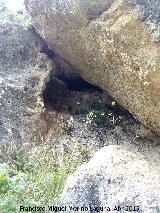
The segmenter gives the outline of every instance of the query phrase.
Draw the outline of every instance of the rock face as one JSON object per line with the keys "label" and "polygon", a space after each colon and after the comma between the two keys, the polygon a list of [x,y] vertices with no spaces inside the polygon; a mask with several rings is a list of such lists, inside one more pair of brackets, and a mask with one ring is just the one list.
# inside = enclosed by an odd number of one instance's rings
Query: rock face
{"label": "rock face", "polygon": [[[64,190],[61,197],[62,204],[68,207],[66,212],[74,212],[74,209],[70,210],[70,207],[79,207],[78,212],[83,212],[80,207],[86,207],[86,212],[127,212],[127,205],[131,212],[133,208],[138,209],[139,205],[139,212],[150,213],[154,212],[156,213],[160,212],[160,176],[154,167],[151,166],[146,159],[141,156],[137,157],[136,155],[131,152],[127,151],[121,147],[112,145],[112,146],[105,147],[96,153],[94,157],[88,163],[81,166],[74,174],[69,177]],[[115,205],[118,210],[118,206],[125,208],[120,211],[114,211]],[[98,207],[100,211],[98,211]]]}
{"label": "rock face", "polygon": [[23,25],[23,23],[12,21],[5,19],[7,17],[6,13],[8,12],[5,6],[1,4],[3,12],[3,19],[0,20],[0,145],[7,144],[14,142],[29,142],[39,140],[41,136],[45,130],[45,122],[43,121],[41,116],[44,110],[44,107],[42,97],[42,93],[44,88],[45,82],[51,68],[50,62],[45,55],[38,53],[38,49],[36,45],[37,41],[34,31]]}
{"label": "rock face", "polygon": [[47,41],[51,49],[63,56],[79,70],[83,78],[107,91],[122,105],[127,109],[142,122],[157,133],[160,134],[160,50],[159,44],[160,36],[160,17],[159,19],[160,7],[159,0],[144,1],[138,0],[82,0],[51,0],[47,1],[41,0],[25,0],[25,5],[33,20],[37,30]]}

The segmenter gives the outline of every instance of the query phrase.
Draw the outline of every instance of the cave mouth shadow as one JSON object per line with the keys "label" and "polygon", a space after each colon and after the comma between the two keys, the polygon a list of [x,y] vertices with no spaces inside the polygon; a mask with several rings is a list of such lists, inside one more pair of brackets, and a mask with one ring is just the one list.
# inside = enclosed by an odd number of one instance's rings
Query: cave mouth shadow
{"label": "cave mouth shadow", "polygon": [[78,75],[75,77],[66,77],[63,73],[63,75],[58,76],[58,80],[59,79],[67,84],[67,87],[69,91],[87,92],[90,93],[99,92],[103,92],[103,90],[99,87],[91,84],[85,80],[80,76]]}
{"label": "cave mouth shadow", "polygon": [[43,96],[44,104],[46,108],[48,107],[58,110],[56,111],[61,111],[61,107],[63,112],[64,106],[68,104],[70,97],[71,93],[75,91],[76,92],[82,92],[93,93],[98,92],[103,93],[103,91],[100,87],[93,85],[85,80],[79,75],[79,71],[74,67],[67,61],[62,57],[51,50],[48,45],[46,41],[38,35],[37,34],[40,48],[40,52],[45,54],[47,55],[49,59],[53,60],[55,67],[56,71],[55,69],[54,75],[51,71],[49,78],[49,80],[46,84],[45,90],[43,92]]}
{"label": "cave mouth shadow", "polygon": [[[63,112],[63,107],[66,106],[66,109],[69,105],[68,102],[70,101],[71,93],[78,92],[95,93],[95,92],[103,94],[104,91],[99,87],[92,84],[83,79],[78,73],[80,73],[80,70],[78,70],[67,61],[60,55],[59,55],[50,48],[46,40],[39,35],[34,27],[31,28],[31,29],[36,37],[36,44],[38,49],[40,53],[43,53],[47,55],[49,59],[53,61],[53,63],[55,66],[53,69],[55,68],[55,73],[54,75],[51,71],[49,78],[49,80],[50,81],[46,82],[45,88],[42,95],[45,108],[47,109],[48,107],[55,110],[60,111],[62,110]],[[113,111],[120,111],[118,110],[124,111],[124,113],[128,115],[132,115],[120,105],[118,103],[118,107]],[[108,108],[109,106],[112,110],[112,106],[108,105]]]}
{"label": "cave mouth shadow", "polygon": [[51,108],[55,110],[60,112],[67,111],[71,112],[72,111],[71,102],[70,104],[72,98],[73,101],[73,92],[79,92],[86,93],[84,92],[90,93],[94,93],[96,92],[103,93],[103,90],[99,88],[101,87],[95,86],[93,85],[84,80],[83,78],[76,74],[76,77],[68,77],[63,74],[58,76],[54,75],[51,75],[49,80],[46,84],[46,87],[43,93],[43,98],[45,107],[47,108]]}
{"label": "cave mouth shadow", "polygon": [[[73,109],[75,106],[72,102],[75,97],[74,91],[75,93],[76,91],[80,97],[83,93],[87,93],[92,95],[92,93],[97,93],[101,96],[104,92],[101,88],[90,83],[85,80],[79,75],[79,71],[74,68],[71,64],[60,56],[55,53],[51,50],[49,48],[46,42],[44,41],[41,51],[42,52],[46,54],[51,60],[53,60],[56,66],[56,71],[53,75],[52,71],[50,74],[49,80],[46,84],[45,90],[43,92],[43,97],[45,109],[54,110],[58,112],[68,112],[72,114],[73,114],[74,109]],[[116,108],[110,105],[104,104],[108,109],[118,115],[122,115],[131,120],[133,121],[133,125],[136,121],[137,122],[134,118],[133,115],[117,103],[117,104]]]}
{"label": "cave mouth shadow", "polygon": [[[103,90],[98,86],[96,86],[90,83],[85,80],[79,75],[79,71],[74,68],[71,64],[59,55],[58,55],[50,49],[47,43],[44,39],[40,38],[41,47],[41,51],[39,52],[45,53],[49,58],[49,59],[53,60],[56,66],[56,74],[50,73],[49,81],[46,84],[45,90],[43,91],[43,95],[44,105],[46,109],[56,110],[58,112],[72,112],[73,110],[70,101],[72,101],[71,98],[71,93],[75,92],[90,93],[96,93],[96,92],[102,95],[103,94]],[[119,113],[121,112],[127,117],[134,120],[133,115],[130,113],[128,111],[118,104],[118,107],[114,109],[111,105],[106,105],[107,109],[114,110],[115,113]],[[65,70],[66,68],[66,63],[67,65],[67,70]],[[64,72],[67,71],[67,74]]]}

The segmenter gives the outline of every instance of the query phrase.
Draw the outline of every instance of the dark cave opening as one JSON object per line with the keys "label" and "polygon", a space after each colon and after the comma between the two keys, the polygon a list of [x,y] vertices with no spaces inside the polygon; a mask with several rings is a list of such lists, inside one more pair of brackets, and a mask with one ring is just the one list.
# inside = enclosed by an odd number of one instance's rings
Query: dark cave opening
{"label": "dark cave opening", "polygon": [[[75,104],[73,104],[73,100],[74,98],[73,93],[76,92],[80,92],[79,96],[83,95],[84,93],[91,94],[91,95],[98,92],[99,96],[103,95],[103,90],[99,87],[91,84],[85,80],[79,75],[77,70],[63,58],[55,53],[51,50],[49,48],[47,44],[43,39],[42,42],[41,48],[41,52],[45,53],[55,64],[56,66],[56,72],[50,73],[49,81],[46,83],[46,87],[43,93],[43,98],[46,109],[56,110],[58,112],[68,112],[72,114],[76,108]],[[112,105],[103,103],[103,106],[117,115],[121,114],[127,117],[135,122],[134,118],[133,117],[130,113],[117,103],[114,107]]]}
{"label": "dark cave opening", "polygon": [[103,92],[101,88],[97,86],[91,84],[85,80],[81,77],[77,75],[76,77],[71,77],[69,78],[64,75],[60,75],[59,77],[58,75],[58,79],[59,79],[67,84],[67,86],[68,90],[72,91],[85,92],[85,91],[90,92],[97,92],[95,91]]}
{"label": "dark cave opening", "polygon": [[[50,74],[49,80],[50,81],[46,82],[46,86],[43,92],[43,98],[45,107],[49,109],[50,108],[59,111],[72,111],[72,102],[71,93],[78,92],[82,92],[79,96],[83,93],[87,93],[90,94],[98,92],[99,96],[103,95],[103,91],[100,87],[93,85],[85,80],[79,75],[79,71],[74,68],[71,64],[59,55],[58,55],[50,49],[46,41],[38,35],[34,27],[33,26],[33,31],[36,36],[37,40],[37,44],[40,52],[45,54],[55,63],[56,67],[56,72]],[[123,114],[128,114],[128,110],[127,112],[123,107],[118,104],[117,103],[117,107],[114,110],[115,112],[120,110],[121,111],[125,113]],[[105,106],[113,110],[113,107],[109,104],[109,105],[105,103]],[[129,115],[131,115],[130,112]]]}
{"label": "dark cave opening", "polygon": [[[99,98],[103,94],[103,90],[99,87],[91,84],[85,80],[79,75],[79,71],[77,70],[63,58],[52,51],[48,46],[46,41],[40,38],[40,45],[41,49],[40,52],[44,53],[54,62],[56,71],[52,73],[50,73],[49,81],[46,83],[46,87],[43,93],[43,98],[46,109],[56,110],[58,112],[70,112],[72,115],[73,111],[78,107],[72,102],[76,102],[76,100],[73,101],[74,97],[73,93],[75,92],[79,92],[79,96],[83,95],[85,93],[90,94],[92,97],[92,94],[97,93],[99,94]],[[109,104],[103,105],[116,114],[122,113],[124,115],[129,118],[131,118],[134,120],[132,115],[126,110],[121,106],[117,104],[115,108],[111,105]]]}
{"label": "dark cave opening", "polygon": [[[70,64],[71,74],[70,77],[69,77],[64,74],[65,73],[65,71],[61,70],[62,68],[60,67],[62,66],[57,63],[56,65],[57,67],[57,72],[55,76],[56,77],[60,80],[66,83],[67,84],[67,88],[71,91],[83,91],[88,90],[89,92],[102,91],[100,88],[100,87],[93,85],[89,83],[85,80],[79,75],[75,73],[72,73],[74,71],[74,69]],[[50,59],[57,60],[58,57],[61,57],[57,55],[51,50],[50,50],[46,42],[44,40],[42,45],[41,50],[40,52],[45,53]],[[59,74],[59,68],[60,70],[62,74]]]}
{"label": "dark cave opening", "polygon": [[43,95],[44,103],[47,108],[50,107],[58,111],[71,111],[71,103],[70,103],[72,95],[72,92],[80,92],[85,93],[85,92],[89,93],[93,93],[97,92],[101,93],[103,92],[100,88],[89,83],[79,76],[75,78],[69,78],[64,75],[59,76],[57,77],[53,75],[51,75],[49,80],[46,84],[46,87],[43,93]]}
{"label": "dark cave opening", "polygon": [[46,107],[50,107],[55,109],[58,111],[63,111],[65,107],[66,108],[69,108],[70,104],[68,103],[70,100],[71,93],[75,91],[78,92],[84,92],[91,93],[98,92],[102,93],[104,91],[99,87],[91,84],[85,80],[78,74],[78,70],[77,70],[67,61],[59,55],[52,51],[49,47],[46,41],[38,35],[37,41],[40,49],[40,52],[45,54],[52,60],[56,67],[53,68],[53,72],[51,73],[50,74],[49,80],[46,84],[46,87],[43,93],[43,98],[45,106]]}
{"label": "dark cave opening", "polygon": [[50,49],[49,48],[47,44],[43,39],[42,41],[40,51],[41,53],[45,53],[49,58],[49,59],[53,59],[55,55],[55,53]]}

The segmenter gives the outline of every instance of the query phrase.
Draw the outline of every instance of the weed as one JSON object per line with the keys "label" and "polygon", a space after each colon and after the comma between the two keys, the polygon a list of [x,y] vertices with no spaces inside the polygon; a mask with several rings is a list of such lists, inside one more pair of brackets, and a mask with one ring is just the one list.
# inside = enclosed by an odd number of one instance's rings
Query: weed
{"label": "weed", "polygon": [[99,101],[95,102],[93,102],[89,104],[89,108],[95,110],[104,110],[105,108],[105,106],[103,102]]}
{"label": "weed", "polygon": [[82,108],[84,107],[77,109],[74,113],[74,115],[84,115],[88,113],[88,109],[86,108]]}
{"label": "weed", "polygon": [[23,24],[24,28],[30,30],[34,29],[32,22],[29,20],[25,21]]}
{"label": "weed", "polygon": [[71,136],[73,133],[75,129],[74,126],[74,121],[72,116],[64,125],[63,130],[64,128],[64,131],[66,134]]}
{"label": "weed", "polygon": [[14,212],[12,213],[17,212],[17,209],[18,205],[16,204],[20,204],[23,201],[25,201],[25,205],[26,204],[30,205],[34,203],[29,199],[28,200],[26,195],[27,187],[27,175],[24,173],[20,172],[17,174],[12,176],[13,171],[11,171],[11,167],[10,167],[5,163],[1,164],[0,165],[0,209],[3,213]]}
{"label": "weed", "polygon": [[9,22],[11,22],[15,23],[20,24],[26,29],[31,30],[33,29],[33,25],[31,21],[31,19],[25,17],[25,16],[22,11],[12,12],[14,11],[8,10],[6,18]]}
{"label": "weed", "polygon": [[102,101],[100,101],[94,102],[96,101],[89,103],[88,105],[82,108],[78,109],[78,111],[76,111],[76,115],[79,114],[85,114],[86,116],[86,123],[92,125],[99,127],[106,126],[110,126],[110,127],[116,123],[120,118],[117,117],[115,118],[114,108],[112,109],[107,108]]}
{"label": "weed", "polygon": [[39,154],[35,153],[28,153],[28,155],[26,151],[12,149],[12,152],[10,154],[10,160],[7,165],[6,163],[0,164],[0,210],[4,213],[13,213],[17,212],[17,208],[21,205],[33,206],[34,205],[42,205],[55,204],[56,200],[62,191],[68,175],[72,174],[76,169],[79,166],[80,162],[73,159],[74,149],[68,149],[68,152],[56,153],[55,150],[48,147],[44,145],[41,150]]}
{"label": "weed", "polygon": [[7,19],[11,22],[15,22],[20,23],[22,21],[23,17],[23,15],[12,11],[8,11],[7,14]]}
{"label": "weed", "polygon": [[87,162],[90,158],[91,156],[90,155],[90,151],[86,148],[80,145],[78,147],[78,151],[80,152],[82,159],[83,162]]}
{"label": "weed", "polygon": [[108,106],[108,107],[100,100],[98,101],[89,103],[88,105],[84,106],[76,111],[76,115],[80,114],[82,115],[86,115],[86,117],[85,121],[87,125],[99,127],[106,127],[111,129],[116,128],[114,127],[118,125],[121,126],[125,128],[127,120],[129,120],[130,124],[131,122],[134,124],[136,122],[132,115],[124,110],[122,111],[118,109],[117,104],[114,100],[112,103],[112,106]]}
{"label": "weed", "polygon": [[137,133],[134,137],[134,140],[132,141],[142,141],[142,137],[138,134]]}

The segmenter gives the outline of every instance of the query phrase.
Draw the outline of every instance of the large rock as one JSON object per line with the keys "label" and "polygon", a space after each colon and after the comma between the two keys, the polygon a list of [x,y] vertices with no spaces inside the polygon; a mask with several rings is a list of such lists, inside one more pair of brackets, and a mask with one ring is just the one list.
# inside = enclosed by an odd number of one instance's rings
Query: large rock
{"label": "large rock", "polygon": [[57,0],[25,0],[26,7],[32,18],[38,32],[46,39],[49,44],[50,48],[63,56],[80,71],[80,73],[85,79],[109,92],[117,101],[132,113],[142,122],[157,133],[160,134],[160,51],[159,43],[160,37],[160,17],[159,19],[160,7],[159,0],[144,1],[138,0]]}
{"label": "large rock", "polygon": [[15,142],[27,142],[39,141],[44,134],[46,124],[42,116],[44,109],[42,94],[45,86],[45,82],[51,68],[50,62],[45,55],[38,53],[37,38],[34,30],[29,28],[25,23],[23,19],[23,14],[21,17],[21,21],[16,22],[16,15],[12,14],[12,21],[7,19],[8,15],[12,13],[7,8],[4,1],[0,1],[0,6],[0,79],[0,145],[5,144],[9,144]]}
{"label": "large rock", "polygon": [[[105,147],[96,153],[94,157],[88,163],[83,165],[72,175],[68,179],[65,187],[61,197],[62,206],[66,207],[66,212],[70,213],[75,212],[130,212],[156,213],[160,212],[160,177],[159,168],[154,165],[149,163],[143,156],[134,154],[119,146],[115,146],[111,146]],[[81,207],[85,207],[85,211],[82,211]],[[118,206],[120,207],[118,211]]]}

